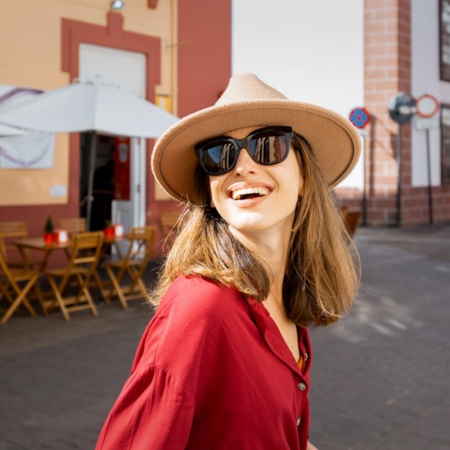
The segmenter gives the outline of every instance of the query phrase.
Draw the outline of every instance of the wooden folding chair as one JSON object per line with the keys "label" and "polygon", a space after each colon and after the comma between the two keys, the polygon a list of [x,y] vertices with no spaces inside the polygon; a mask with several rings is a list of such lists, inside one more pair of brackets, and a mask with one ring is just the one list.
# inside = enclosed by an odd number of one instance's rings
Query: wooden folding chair
{"label": "wooden folding chair", "polygon": [[21,221],[15,222],[0,222],[0,253],[2,253],[6,263],[10,266],[19,267],[23,267],[23,262],[17,259],[13,261],[10,257],[12,252],[17,254],[18,249],[15,245],[11,244],[12,241],[22,239],[27,237],[27,230],[26,223]]}
{"label": "wooden folding chair", "polygon": [[346,223],[349,234],[353,237],[360,223],[361,219],[361,211],[352,211],[347,213],[346,218]]}
{"label": "wooden folding chair", "polygon": [[344,222],[346,228],[351,238],[355,234],[356,230],[360,223],[361,217],[361,210],[351,210],[347,205],[343,205],[340,209],[341,216]]}
{"label": "wooden folding chair", "polygon": [[162,230],[165,236],[169,236],[173,229],[175,232],[174,228],[180,216],[180,212],[164,212],[166,213],[161,213],[160,219]]}
{"label": "wooden folding chair", "polygon": [[40,274],[27,267],[9,267],[2,253],[0,251],[0,299],[5,298],[8,302],[8,307],[1,319],[1,323],[5,324],[16,310],[23,304],[28,311],[32,316],[36,316],[36,311],[29,302],[27,297],[33,288],[42,306],[44,302],[42,294],[37,282],[40,276]]}
{"label": "wooden folding chair", "polygon": [[62,229],[67,231],[69,235],[78,233],[82,233],[87,231],[86,223],[86,219],[84,218],[67,218],[65,219],[60,219],[59,223],[59,227]]}
{"label": "wooden folding chair", "polygon": [[177,228],[178,220],[180,216],[180,212],[163,212],[160,216],[160,221],[162,230],[166,238],[165,243],[170,248],[175,239],[177,232]]}
{"label": "wooden folding chair", "polygon": [[[128,250],[126,254],[122,259],[115,261],[107,261],[104,265],[111,281],[113,286],[105,298],[106,303],[110,303],[111,298],[115,293],[118,297],[123,307],[127,309],[127,301],[133,299],[147,296],[147,290],[142,280],[142,276],[151,257],[156,233],[156,226],[132,227],[128,239],[130,242]],[[122,285],[126,273],[130,283],[127,287]]]}
{"label": "wooden folding chair", "polygon": [[46,272],[55,297],[54,300],[46,303],[47,310],[51,310],[55,307],[59,307],[65,319],[70,321],[69,312],[90,309],[94,315],[98,314],[89,290],[89,286],[96,270],[98,265],[103,243],[103,232],[87,232],[73,235],[68,264],[65,268],[50,270]]}

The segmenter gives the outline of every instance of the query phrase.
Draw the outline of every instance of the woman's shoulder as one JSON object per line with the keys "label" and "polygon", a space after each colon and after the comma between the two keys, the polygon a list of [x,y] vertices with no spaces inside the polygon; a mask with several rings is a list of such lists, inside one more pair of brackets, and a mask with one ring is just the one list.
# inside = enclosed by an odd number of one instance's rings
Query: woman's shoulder
{"label": "woman's shoulder", "polygon": [[[198,369],[200,362],[204,370],[214,363],[220,348],[230,341],[230,330],[240,329],[249,323],[249,314],[245,299],[235,287],[227,287],[210,280],[196,276],[181,276],[174,280],[161,301],[141,340],[133,366],[133,372],[148,368],[156,367],[167,371],[178,381],[182,380],[183,386],[191,386],[198,382]],[[239,340],[242,336],[235,332],[234,337]],[[184,381],[191,376],[194,381],[190,382]],[[241,328],[237,327],[237,323],[241,323]]]}
{"label": "woman's shoulder", "polygon": [[242,296],[234,286],[226,286],[213,280],[196,275],[181,275],[173,281],[163,298],[163,300],[170,300],[168,301],[178,300],[185,301],[192,300],[198,303],[205,303],[214,302],[220,298],[239,298]]}
{"label": "woman's shoulder", "polygon": [[190,289],[200,291],[202,292],[215,294],[228,289],[235,289],[233,288],[229,288],[218,283],[214,280],[197,275],[180,275],[174,280],[169,289],[168,292],[172,291],[176,292],[180,290]]}
{"label": "woman's shoulder", "polygon": [[239,291],[233,287],[226,287],[211,280],[196,276],[181,276],[174,280],[163,297],[156,311],[145,332],[136,356],[135,364],[147,365],[153,361],[157,350],[158,356],[158,363],[165,367],[170,365],[164,358],[171,357],[181,349],[194,348],[199,351],[207,342],[209,347],[222,340],[230,326],[240,320],[248,320],[248,308],[245,300]]}
{"label": "woman's shoulder", "polygon": [[157,310],[176,309],[178,313],[188,312],[189,315],[208,314],[223,314],[230,310],[243,307],[245,303],[242,295],[234,286],[225,286],[216,282],[213,280],[194,275],[189,276],[183,275],[175,279],[163,297]]}

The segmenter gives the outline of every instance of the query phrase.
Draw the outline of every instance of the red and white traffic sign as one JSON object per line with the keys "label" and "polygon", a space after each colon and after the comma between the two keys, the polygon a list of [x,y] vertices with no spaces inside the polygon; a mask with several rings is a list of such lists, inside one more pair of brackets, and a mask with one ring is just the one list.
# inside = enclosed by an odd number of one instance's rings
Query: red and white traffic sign
{"label": "red and white traffic sign", "polygon": [[438,100],[433,96],[429,94],[424,94],[416,99],[416,112],[418,116],[425,118],[430,118],[437,114],[439,110],[440,106]]}

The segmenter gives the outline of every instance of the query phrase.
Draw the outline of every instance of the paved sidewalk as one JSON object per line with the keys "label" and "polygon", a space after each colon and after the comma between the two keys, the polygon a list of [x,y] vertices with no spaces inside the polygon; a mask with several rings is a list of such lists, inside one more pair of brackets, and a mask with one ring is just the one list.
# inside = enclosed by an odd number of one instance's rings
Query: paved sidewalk
{"label": "paved sidewalk", "polygon": [[[358,229],[355,238],[362,260],[363,282],[361,291],[350,315],[332,327],[311,330],[314,352],[311,399],[312,407],[311,441],[321,450],[401,450],[450,449],[450,384],[447,377],[450,357],[450,225],[405,229]],[[134,353],[142,332],[151,316],[151,310],[137,299],[126,312],[116,303],[110,306],[100,306],[98,318],[87,312],[74,313],[70,322],[66,323],[60,314],[33,318],[14,316],[0,331],[0,450],[71,449],[93,449],[100,429],[129,372]],[[155,272],[150,270],[146,277],[151,285]]]}
{"label": "paved sidewalk", "polygon": [[423,450],[428,449],[439,450],[450,449],[450,385],[448,376],[450,361],[450,226],[434,226],[414,229],[358,229],[355,239],[362,261],[362,288],[350,315],[331,328],[312,330],[314,357],[312,380],[312,419],[311,440],[322,450]]}
{"label": "paved sidewalk", "polygon": [[[8,323],[0,328],[0,450],[29,450],[46,449],[59,450],[78,449],[89,450],[93,448],[106,416],[128,375],[137,345],[144,329],[152,315],[152,309],[142,300],[137,299],[132,302],[127,310],[123,310],[118,301],[114,301],[109,307],[102,303],[97,304],[99,314],[96,318],[88,311],[72,312],[70,322],[66,322],[60,313],[54,313],[46,317],[41,315],[34,318],[13,316]],[[147,271],[146,278],[150,287],[156,275],[156,264]]]}

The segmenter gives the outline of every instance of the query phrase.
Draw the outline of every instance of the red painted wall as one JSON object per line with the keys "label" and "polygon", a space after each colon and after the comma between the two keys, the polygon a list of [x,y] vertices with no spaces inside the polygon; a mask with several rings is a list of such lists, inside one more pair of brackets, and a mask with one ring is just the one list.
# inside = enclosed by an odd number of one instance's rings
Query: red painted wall
{"label": "red painted wall", "polygon": [[[184,0],[178,2],[178,41],[177,45],[178,69],[178,114],[180,118],[198,110],[211,106],[215,103],[219,95],[227,86],[231,73],[231,0],[212,1],[208,0]],[[180,203],[173,201],[153,201],[154,196],[153,181],[149,187],[148,206],[150,214],[149,223],[159,224],[159,214],[164,211],[177,211]],[[159,233],[156,240],[155,255],[161,252],[163,235]]]}
{"label": "red painted wall", "polygon": [[226,88],[231,72],[231,0],[212,1],[208,0],[187,0],[178,2],[179,17],[178,32],[178,84],[179,94],[178,115],[182,117],[197,110],[213,105],[216,101],[220,92]]}

